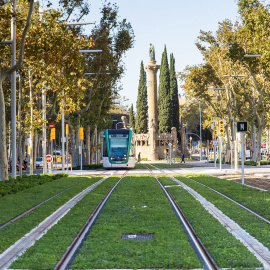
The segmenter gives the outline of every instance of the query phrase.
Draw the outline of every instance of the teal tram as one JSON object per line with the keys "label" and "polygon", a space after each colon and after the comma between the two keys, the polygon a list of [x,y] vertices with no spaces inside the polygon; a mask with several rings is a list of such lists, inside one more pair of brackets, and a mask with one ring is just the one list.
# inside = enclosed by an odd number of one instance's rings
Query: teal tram
{"label": "teal tram", "polygon": [[136,159],[135,152],[134,139],[132,134],[132,130],[128,129],[108,129],[104,131],[103,138],[102,152],[103,154],[103,168],[135,168]]}

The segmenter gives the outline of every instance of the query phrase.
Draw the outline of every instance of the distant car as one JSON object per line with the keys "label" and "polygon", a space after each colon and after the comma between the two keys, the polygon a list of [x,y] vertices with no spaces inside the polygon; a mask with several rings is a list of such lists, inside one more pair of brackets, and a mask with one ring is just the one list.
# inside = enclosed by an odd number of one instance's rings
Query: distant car
{"label": "distant car", "polygon": [[36,157],[36,167],[43,167],[43,158],[41,157]]}

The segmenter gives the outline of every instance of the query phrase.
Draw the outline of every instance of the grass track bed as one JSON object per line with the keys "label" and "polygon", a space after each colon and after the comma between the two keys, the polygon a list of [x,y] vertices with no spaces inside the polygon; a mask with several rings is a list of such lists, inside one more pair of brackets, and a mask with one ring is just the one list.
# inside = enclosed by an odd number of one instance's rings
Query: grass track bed
{"label": "grass track bed", "polygon": [[[1,204],[5,201],[5,203],[10,203],[5,206],[12,212],[12,215],[5,214],[5,221],[13,217],[17,214],[27,209],[54,194],[72,185],[72,188],[60,194],[51,200],[43,204],[27,215],[10,224],[6,227],[0,230],[0,254],[2,252],[35,227],[42,221],[70,199],[77,194],[100,179],[101,178],[78,177],[70,178],[61,179],[45,184],[41,186],[32,188],[19,192],[16,194],[6,196],[0,199]],[[18,208],[20,211],[13,210]],[[5,205],[1,205],[2,209]]]}
{"label": "grass track bed", "polygon": [[76,236],[87,219],[108,191],[119,179],[119,177],[110,177],[99,185],[82,199],[54,226],[40,239],[9,267],[13,269],[34,269],[38,270],[49,269],[54,269],[54,267],[59,260],[66,249]]}
{"label": "grass track bed", "polygon": [[[191,195],[181,187],[167,187],[168,190],[174,198],[180,207],[207,249],[218,265],[219,267],[223,268],[260,267],[261,263],[257,260],[253,254],[223,226]],[[169,178],[163,176],[158,179],[165,185],[172,185],[176,183]]]}
{"label": "grass track bed", "polygon": [[[93,227],[73,263],[70,269],[92,269],[159,268],[175,268],[179,269],[188,268],[201,268],[202,265],[190,245],[181,225],[171,207],[161,188],[154,178],[150,176],[127,176],[121,181],[112,194],[100,215],[96,223]],[[126,240],[121,239],[121,235],[128,233],[154,233],[154,239],[142,241]]]}
{"label": "grass track bed", "polygon": [[263,191],[250,187],[231,181],[207,175],[186,175],[193,179],[219,191],[237,201],[244,205],[270,220],[270,191]]}
{"label": "grass track bed", "polygon": [[[170,165],[171,164],[161,163],[153,163],[152,165],[156,167],[157,168],[163,169],[170,168],[188,168],[197,167],[193,165],[183,164],[177,163],[173,163]],[[150,166],[151,169],[154,169],[152,168],[154,167]]]}
{"label": "grass track bed", "polygon": [[269,225],[244,209],[207,188],[189,179],[185,178],[181,176],[176,176],[177,179],[189,186],[200,194],[222,211],[226,215],[236,222],[240,226],[264,245],[270,249],[270,232]]}

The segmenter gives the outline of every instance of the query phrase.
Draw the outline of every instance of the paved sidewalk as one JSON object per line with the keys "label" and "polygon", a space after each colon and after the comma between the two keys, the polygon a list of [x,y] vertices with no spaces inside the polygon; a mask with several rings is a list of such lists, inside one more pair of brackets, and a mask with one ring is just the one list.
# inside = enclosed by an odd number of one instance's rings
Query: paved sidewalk
{"label": "paved sidewalk", "polygon": [[[218,176],[227,175],[241,175],[242,173],[241,169],[241,165],[238,166],[238,170],[232,169],[230,164],[222,164],[222,169],[220,169],[218,162],[215,168],[214,163],[208,163],[204,160],[200,161],[188,161],[184,164],[195,166],[191,168],[168,168],[164,169],[167,173],[188,174],[206,174]],[[255,175],[259,177],[270,177],[270,165],[254,166],[250,166],[244,165],[244,175]],[[104,175],[108,175],[113,174],[114,170],[104,170],[73,170],[72,173],[69,170],[69,175],[87,175],[96,176],[101,174]],[[128,171],[128,175],[135,174],[149,174],[149,169],[132,169]],[[167,164],[165,161],[149,162],[142,161],[141,164],[146,163],[153,163],[151,164],[160,163]],[[117,174],[122,174],[126,171],[117,169]],[[60,173],[64,171],[56,170],[51,173]],[[179,161],[175,163],[179,165]]]}

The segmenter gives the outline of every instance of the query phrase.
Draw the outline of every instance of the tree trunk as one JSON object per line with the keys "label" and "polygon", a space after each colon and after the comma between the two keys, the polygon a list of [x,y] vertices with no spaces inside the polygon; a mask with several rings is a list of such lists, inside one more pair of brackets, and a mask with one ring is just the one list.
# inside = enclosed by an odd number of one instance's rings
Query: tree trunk
{"label": "tree trunk", "polygon": [[263,127],[263,125],[260,125],[257,132],[257,151],[256,149],[257,159],[259,161],[261,161],[261,142]]}
{"label": "tree trunk", "polygon": [[6,143],[6,123],[5,104],[4,95],[2,85],[3,82],[2,77],[0,72],[0,153],[1,151],[0,160],[0,181],[7,180],[8,180],[8,164],[7,160]]}
{"label": "tree trunk", "polygon": [[18,155],[19,167],[19,175],[22,176],[22,164],[23,160],[22,151],[22,129],[21,116],[21,112],[22,94],[22,81],[21,74],[19,74],[19,91],[18,108],[18,132],[19,138],[18,145],[18,149],[19,157]]}

